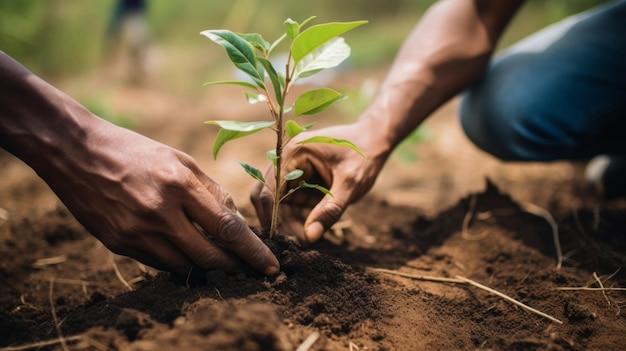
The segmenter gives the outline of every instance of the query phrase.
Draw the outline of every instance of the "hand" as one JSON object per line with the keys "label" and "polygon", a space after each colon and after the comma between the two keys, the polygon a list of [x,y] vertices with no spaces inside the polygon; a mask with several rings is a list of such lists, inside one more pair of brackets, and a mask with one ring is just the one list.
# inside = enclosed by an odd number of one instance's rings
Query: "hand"
{"label": "hand", "polygon": [[[303,132],[283,148],[283,175],[296,168],[304,171],[303,178],[287,183],[286,190],[293,188],[303,179],[310,183],[321,185],[329,189],[333,196],[326,195],[315,189],[305,188],[294,192],[281,203],[281,230],[295,236],[302,245],[308,245],[318,240],[334,223],[338,221],[348,206],[358,200],[370,190],[388,154],[379,152],[376,145],[372,145],[367,131],[354,124],[331,127],[311,132]],[[273,192],[276,187],[271,164],[265,175],[269,188],[259,183],[251,190],[251,199],[263,227],[269,227],[273,202]],[[298,141],[306,139],[315,135],[319,135],[350,140],[358,146],[367,157],[363,157],[350,148],[327,144],[307,144],[297,145]]]}
{"label": "hand", "polygon": [[228,192],[201,171],[195,161],[188,155],[140,135],[104,122],[97,126],[99,133],[86,146],[66,159],[62,172],[48,173],[43,177],[80,223],[114,252],[131,257],[156,268],[186,275],[194,267],[204,270],[220,269],[232,271],[241,267],[241,259],[257,270],[268,275],[276,274],[279,270],[278,262],[271,252],[238,215],[237,210]]}
{"label": "hand", "polygon": [[234,270],[239,267],[242,260],[261,272],[271,276],[279,271],[278,261],[240,217],[229,194],[200,170],[195,161],[188,155],[133,132],[113,125],[95,116],[73,99],[33,74],[0,50],[0,146],[21,159],[43,178],[81,224],[114,252],[132,257],[151,266],[183,275],[191,274],[194,266],[204,270],[217,269]]}

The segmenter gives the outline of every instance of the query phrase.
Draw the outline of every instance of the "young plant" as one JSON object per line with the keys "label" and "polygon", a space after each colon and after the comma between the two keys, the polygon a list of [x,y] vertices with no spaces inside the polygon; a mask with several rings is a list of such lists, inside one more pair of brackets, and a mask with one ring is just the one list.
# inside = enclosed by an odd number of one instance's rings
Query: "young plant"
{"label": "young plant", "polygon": [[[280,215],[280,202],[301,188],[313,188],[331,196],[330,191],[322,186],[301,180],[296,187],[283,191],[286,183],[297,180],[303,176],[303,171],[299,169],[290,170],[281,178],[283,164],[282,151],[285,144],[302,132],[311,128],[312,124],[302,126],[295,121],[299,116],[319,113],[335,102],[346,97],[332,88],[318,88],[307,91],[298,96],[292,104],[286,106],[287,96],[291,86],[300,79],[311,76],[323,70],[336,67],[350,56],[350,48],[339,35],[368,22],[364,21],[326,23],[303,28],[314,17],[310,17],[301,23],[288,19],[284,23],[285,33],[271,44],[256,33],[236,33],[223,29],[202,31],[201,34],[223,47],[234,66],[246,74],[250,81],[222,81],[206,83],[205,85],[222,84],[233,84],[246,87],[245,96],[250,104],[265,102],[273,120],[247,122],[218,120],[208,121],[204,123],[220,126],[219,132],[213,146],[213,157],[216,158],[219,151],[226,142],[252,134],[264,129],[271,129],[276,133],[275,148],[265,154],[274,166],[275,186],[273,190],[273,203],[270,233],[270,237],[277,232]],[[283,70],[276,69],[270,59],[270,55],[279,44],[286,40],[290,41],[286,64]],[[322,143],[348,147],[363,155],[356,145],[347,140],[315,135],[297,144]],[[270,189],[260,170],[241,161],[239,162],[247,173],[266,187]],[[285,116],[288,112],[293,112],[292,119]]]}

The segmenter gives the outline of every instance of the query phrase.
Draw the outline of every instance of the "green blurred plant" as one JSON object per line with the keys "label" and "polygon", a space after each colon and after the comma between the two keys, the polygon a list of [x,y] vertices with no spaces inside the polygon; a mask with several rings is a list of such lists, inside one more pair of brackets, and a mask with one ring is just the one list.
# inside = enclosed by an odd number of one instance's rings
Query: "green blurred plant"
{"label": "green blurred plant", "polygon": [[[318,88],[304,92],[296,98],[292,105],[285,104],[290,87],[299,79],[311,76],[323,70],[336,67],[350,56],[350,48],[339,35],[368,22],[367,21],[333,22],[311,26],[303,30],[304,26],[315,17],[310,17],[301,23],[288,19],[284,23],[284,33],[271,44],[256,33],[237,33],[223,29],[202,31],[201,34],[223,47],[234,66],[245,73],[251,81],[222,81],[206,83],[205,85],[222,84],[233,84],[246,87],[245,96],[250,104],[265,102],[273,120],[248,122],[218,120],[208,121],[204,123],[220,126],[219,132],[213,146],[213,155],[215,159],[220,149],[226,142],[259,132],[264,129],[271,129],[276,133],[275,148],[265,154],[274,166],[274,185],[270,237],[277,232],[280,215],[280,202],[301,188],[312,188],[332,196],[329,190],[320,185],[300,180],[297,186],[282,192],[287,183],[301,178],[304,172],[299,169],[290,170],[282,178],[282,151],[285,144],[302,132],[311,128],[312,124],[302,126],[294,120],[300,116],[316,114],[324,110],[334,103],[345,98],[343,94],[331,88]],[[269,57],[275,48],[285,40],[291,41],[283,74],[275,68]],[[363,155],[356,145],[347,140],[321,136],[315,136],[298,142],[297,144],[322,143],[348,147]],[[241,165],[248,174],[271,190],[259,169],[240,161]],[[285,114],[292,111],[294,118],[286,118]]]}

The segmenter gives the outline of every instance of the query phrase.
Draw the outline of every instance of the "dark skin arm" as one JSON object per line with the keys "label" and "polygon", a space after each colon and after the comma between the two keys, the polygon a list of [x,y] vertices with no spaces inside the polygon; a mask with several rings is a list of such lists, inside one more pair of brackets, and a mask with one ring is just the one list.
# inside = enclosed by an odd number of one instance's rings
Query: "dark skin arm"
{"label": "dark skin arm", "polygon": [[[68,96],[31,73],[4,53],[0,51],[0,146],[18,157],[36,171],[46,182],[82,225],[114,252],[131,257],[156,268],[173,272],[185,276],[194,267],[200,270],[222,269],[232,271],[242,267],[242,261],[268,276],[279,272],[279,263],[269,250],[240,217],[228,192],[200,170],[194,159],[184,153],[128,130],[116,126],[94,115]],[[204,237],[193,223],[201,227],[210,240]]]}
{"label": "dark skin arm", "polygon": [[[313,191],[298,191],[283,203],[283,228],[296,236],[302,244],[309,244],[314,242],[339,219],[348,206],[358,200],[369,191],[393,149],[435,110],[482,76],[494,51],[498,39],[523,1],[482,0],[444,0],[432,5],[406,39],[374,100],[354,124],[326,128],[310,133],[303,133],[284,148],[285,169],[303,169],[307,180],[328,186],[334,197],[323,196]],[[360,147],[367,157],[364,159],[350,149],[320,144],[297,145],[297,141],[311,136],[312,134],[329,136],[351,140]],[[266,225],[272,201],[271,194],[265,187],[257,186],[251,191],[251,198],[261,222]]]}

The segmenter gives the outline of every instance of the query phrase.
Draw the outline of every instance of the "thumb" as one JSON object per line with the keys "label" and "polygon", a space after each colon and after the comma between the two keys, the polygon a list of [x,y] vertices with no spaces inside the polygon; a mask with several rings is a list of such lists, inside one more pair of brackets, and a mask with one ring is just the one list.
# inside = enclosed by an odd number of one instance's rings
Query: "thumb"
{"label": "thumb", "polygon": [[304,226],[304,239],[310,244],[315,242],[320,239],[323,234],[334,224],[338,221],[344,212],[347,206],[348,198],[333,197],[327,194],[312,210],[307,219]]}

